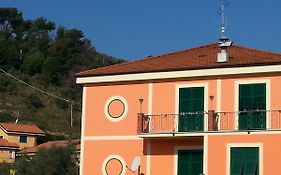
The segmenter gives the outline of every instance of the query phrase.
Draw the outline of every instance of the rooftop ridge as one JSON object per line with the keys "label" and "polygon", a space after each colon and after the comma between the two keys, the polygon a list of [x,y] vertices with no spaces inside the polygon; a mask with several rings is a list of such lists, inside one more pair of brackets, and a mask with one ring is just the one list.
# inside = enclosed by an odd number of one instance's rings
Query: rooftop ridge
{"label": "rooftop ridge", "polygon": [[245,46],[238,45],[234,44],[235,47],[239,47],[239,48],[248,50],[253,51],[261,52],[274,55],[279,56],[281,56],[281,53],[272,51],[269,51],[261,49],[253,48]]}
{"label": "rooftop ridge", "polygon": [[0,127],[4,129],[5,131],[10,132],[17,132],[22,133],[20,132],[27,133],[44,134],[44,131],[37,126],[38,125],[30,124],[20,124],[16,123],[18,124],[12,123],[5,123],[1,122],[0,125]]}
{"label": "rooftop ridge", "polygon": [[87,70],[77,73],[76,72],[76,76],[80,76],[78,75],[83,74],[89,72],[93,70],[97,70],[106,69],[119,66],[124,65],[132,64],[142,61],[146,60],[145,61],[158,58],[159,57],[171,55],[184,52],[198,49],[205,47],[206,47],[217,44],[217,43],[213,42],[215,43],[206,44],[201,46],[198,46],[186,49],[170,52],[154,56],[150,57],[146,57],[137,59],[133,61],[130,61],[122,63],[106,66],[92,69]]}
{"label": "rooftop ridge", "polygon": [[103,67],[94,69],[87,70],[76,74],[77,77],[99,76],[103,76],[129,74],[139,73],[160,72],[164,71],[187,70],[202,69],[220,67],[226,67],[249,66],[259,65],[280,64],[281,62],[281,53],[272,52],[238,45],[234,44],[228,48],[228,52],[230,60],[222,63],[217,61],[217,56],[219,52],[219,47],[218,43],[212,43],[200,46],[162,54],[155,56],[147,57],[128,62]]}

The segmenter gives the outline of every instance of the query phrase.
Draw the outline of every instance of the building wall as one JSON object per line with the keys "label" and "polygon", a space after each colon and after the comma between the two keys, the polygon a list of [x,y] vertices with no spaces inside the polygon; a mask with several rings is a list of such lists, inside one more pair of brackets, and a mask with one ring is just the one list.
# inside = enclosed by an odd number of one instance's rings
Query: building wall
{"label": "building wall", "polygon": [[[142,107],[144,112],[147,112],[147,105],[148,101],[146,100],[148,96],[148,84],[134,84],[132,85],[115,85],[107,86],[87,87],[87,92],[85,118],[85,136],[109,136],[132,135],[136,135],[137,129],[136,127],[137,123],[137,113],[140,111],[139,98],[143,98],[144,99]],[[122,120],[117,122],[111,121],[112,118],[106,116],[107,103],[115,100],[114,96],[115,97],[122,97],[127,105],[127,111]],[[116,111],[122,111],[121,107],[117,105],[118,110],[114,111],[114,105],[113,108],[112,113],[116,113]],[[110,106],[110,110],[112,109]]]}
{"label": "building wall", "polygon": [[[168,140],[171,138],[162,138],[162,140],[144,139],[138,138],[137,133],[137,113],[141,110],[146,114],[163,114],[167,113],[172,114],[178,113],[178,91],[179,87],[205,86],[205,111],[210,110],[232,112],[238,110],[237,95],[237,84],[242,83],[266,82],[269,94],[267,94],[268,101],[266,110],[281,109],[281,93],[279,93],[279,87],[281,87],[281,75],[267,75],[245,76],[233,77],[213,77],[196,80],[192,79],[183,79],[175,81],[163,81],[140,83],[132,83],[101,85],[89,85],[83,90],[86,90],[86,97],[84,101],[85,108],[83,121],[84,127],[82,138],[82,143],[83,175],[89,175],[94,173],[101,174],[103,164],[107,157],[111,155],[117,155],[123,158],[126,164],[129,168],[134,157],[138,155],[141,156],[141,172],[148,175],[167,174],[171,174],[175,173],[176,165],[174,165],[175,159],[175,149],[178,147],[200,147],[207,148],[207,155],[208,165],[205,173],[211,175],[226,174],[226,145],[229,143],[262,143],[264,146],[264,160],[271,162],[277,160],[280,155],[276,156],[273,150],[277,151],[277,146],[273,145],[273,141],[277,142],[276,145],[281,144],[276,141],[279,135],[249,135],[245,133],[233,136],[231,133],[217,134],[208,134],[208,145],[205,147],[202,141],[187,140]],[[264,165],[264,174],[271,174],[278,167],[276,162]],[[229,118],[230,125],[229,128],[235,129],[235,118]],[[114,116],[124,112],[124,118],[108,117],[108,112]],[[139,99],[144,99],[140,108]],[[126,174],[131,174],[130,170],[126,169]],[[209,96],[214,96],[214,100],[210,100]],[[281,119],[278,125],[281,129]],[[271,118],[271,122],[278,120]],[[222,126],[224,121],[219,121]],[[121,100],[124,104],[122,106]]]}
{"label": "building wall", "polygon": [[177,158],[177,151],[180,150],[186,150],[203,149],[203,137],[198,138],[194,138],[190,137],[192,138],[178,139],[156,139],[151,140],[151,144],[150,165],[150,169],[148,172],[152,175],[163,174],[172,175],[177,172],[177,164],[176,166]]}
{"label": "building wall", "polygon": [[20,143],[20,135],[15,135],[9,134],[7,138],[8,141],[13,143],[17,143],[20,147],[20,149],[23,149],[33,147],[37,145],[37,137],[35,136],[27,136],[27,143]]}
{"label": "building wall", "polygon": [[[4,149],[0,149],[0,163],[14,163],[15,161],[15,152],[14,150]],[[12,151],[13,156],[14,157],[10,158],[10,153],[8,152]]]}
{"label": "building wall", "polygon": [[208,138],[208,174],[213,175],[217,174],[218,175],[229,174],[229,163],[228,147],[235,146],[243,147],[247,146],[254,147],[259,147],[262,152],[260,159],[262,159],[262,164],[259,170],[263,169],[263,171],[260,171],[260,175],[275,174],[281,174],[280,163],[279,157],[281,157],[281,153],[279,149],[281,147],[280,134],[263,134],[252,133],[248,134],[218,135],[210,135]]}
{"label": "building wall", "polygon": [[7,139],[9,142],[18,144],[20,147],[20,149],[28,148],[33,147],[37,145],[37,137],[35,136],[31,136],[27,135],[27,143],[20,143],[20,135],[14,134],[6,134],[1,128],[0,130],[0,136],[3,136],[3,138]]}
{"label": "building wall", "polygon": [[[87,87],[86,89],[87,95],[85,100],[84,98],[85,106],[84,135],[82,135],[82,150],[84,147],[84,151],[81,152],[83,161],[80,165],[84,167],[82,171],[84,175],[101,174],[105,173],[103,167],[111,156],[117,155],[117,158],[121,157],[124,167],[123,173],[128,174],[134,174],[126,166],[130,167],[134,157],[141,156],[141,172],[145,171],[146,161],[145,156],[143,156],[143,152],[145,149],[143,140],[137,137],[137,113],[140,112],[140,104],[138,99],[142,98],[147,100],[148,94],[148,84],[135,84],[131,85],[119,85],[105,86]],[[142,111],[146,113],[147,111],[148,101],[144,100],[142,104]],[[108,162],[108,171],[116,171],[119,175],[118,168],[110,168],[114,163]],[[123,114],[121,117],[117,118],[122,112]],[[117,167],[121,166],[117,162]],[[111,114],[114,117],[110,117]]]}
{"label": "building wall", "polygon": [[[105,168],[109,174],[118,174],[123,173],[127,175],[131,175],[136,174],[130,171],[131,164],[133,160],[136,156],[141,156],[141,172],[145,172],[146,160],[143,154],[143,141],[139,139],[134,140],[114,140],[92,141],[85,141],[84,146],[85,151],[84,154],[84,175],[100,174],[104,174]],[[120,168],[120,164],[114,160],[110,160],[110,158],[116,158],[122,161],[123,170],[122,172]]]}

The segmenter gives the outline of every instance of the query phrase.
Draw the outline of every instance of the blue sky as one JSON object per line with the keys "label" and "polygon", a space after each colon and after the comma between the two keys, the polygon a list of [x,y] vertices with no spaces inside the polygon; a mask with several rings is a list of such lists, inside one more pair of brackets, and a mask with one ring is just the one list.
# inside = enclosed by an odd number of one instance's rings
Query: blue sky
{"label": "blue sky", "polygon": [[[43,0],[0,0],[0,7],[15,7],[22,11],[26,19],[34,19],[42,16],[60,25],[70,28],[76,28],[82,30],[86,37],[90,39],[97,50],[117,57],[132,60],[150,55],[157,55],[207,44],[217,42],[220,36],[220,17],[217,12],[223,0]],[[236,44],[281,53],[281,0],[229,0],[230,4],[226,9],[227,26],[226,35]]]}

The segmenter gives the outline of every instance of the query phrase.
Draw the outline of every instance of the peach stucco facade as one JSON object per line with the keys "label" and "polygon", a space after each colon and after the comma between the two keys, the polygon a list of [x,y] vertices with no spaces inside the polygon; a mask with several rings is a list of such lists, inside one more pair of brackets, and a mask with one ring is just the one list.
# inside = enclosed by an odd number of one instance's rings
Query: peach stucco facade
{"label": "peach stucco facade", "polygon": [[[236,146],[255,145],[261,146],[262,156],[262,165],[260,165],[260,174],[270,175],[271,174],[280,174],[280,167],[278,159],[281,157],[281,152],[279,149],[281,145],[280,139],[281,133],[278,131],[281,127],[280,118],[271,117],[269,125],[277,130],[271,131],[247,132],[239,132],[235,131],[235,116],[229,117],[225,122],[223,118],[219,120],[220,132],[209,132],[187,133],[180,135],[176,135],[171,134],[161,135],[161,133],[141,136],[137,132],[137,127],[138,121],[137,114],[140,112],[147,114],[174,114],[178,113],[178,89],[184,87],[204,87],[205,91],[204,98],[205,98],[204,111],[213,110],[220,112],[237,111],[237,84],[242,83],[249,83],[262,82],[266,83],[267,91],[267,103],[266,110],[277,110],[281,109],[281,93],[278,92],[281,85],[281,76],[277,74],[270,74],[264,75],[259,74],[255,75],[241,75],[233,77],[208,77],[197,79],[175,79],[162,81],[136,82],[130,82],[114,84],[91,84],[85,85],[84,90],[83,108],[82,155],[81,171],[84,175],[103,174],[116,171],[122,174],[137,174],[129,169],[135,156],[140,156],[141,160],[140,167],[140,172],[145,175],[156,175],[160,174],[167,175],[177,174],[177,150],[184,149],[202,149],[204,152],[204,160],[203,171],[205,175],[222,175],[229,174],[229,157],[228,148],[232,144]],[[106,163],[107,157],[117,155],[122,158],[121,164],[117,162]],[[121,97],[121,106],[117,100],[110,106],[108,100],[113,100],[118,99]],[[212,100],[208,99],[211,95],[215,98]],[[139,99],[144,99],[140,105]],[[171,127],[167,123],[165,127]],[[114,118],[123,118],[116,120]],[[116,168],[110,168],[110,165]],[[208,127],[205,123],[204,127]],[[121,114],[124,116],[117,116]]]}
{"label": "peach stucco facade", "polygon": [[[81,148],[80,174],[87,175],[192,175],[239,175],[243,174],[270,175],[281,174],[280,166],[281,148],[281,95],[280,91],[281,83],[281,54],[272,53],[238,46],[226,46],[228,39],[222,38],[218,47],[214,44],[163,55],[148,58],[132,62],[85,71],[78,74],[77,83],[83,85]],[[222,54],[230,55],[222,63],[218,58],[219,46]]]}

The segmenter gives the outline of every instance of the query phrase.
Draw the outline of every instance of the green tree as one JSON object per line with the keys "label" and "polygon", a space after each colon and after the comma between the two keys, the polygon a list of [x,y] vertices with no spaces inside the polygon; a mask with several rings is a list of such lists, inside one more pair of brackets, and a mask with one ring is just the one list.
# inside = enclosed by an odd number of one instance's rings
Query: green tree
{"label": "green tree", "polygon": [[40,175],[78,175],[79,173],[79,168],[78,163],[77,153],[73,145],[69,144],[68,146],[62,147],[52,147],[48,149],[42,149],[38,151],[36,155],[32,157],[25,156],[21,157],[17,162],[16,161],[15,168],[17,172],[17,175],[29,175],[33,174]]}
{"label": "green tree", "polygon": [[[69,114],[69,104],[49,98],[43,95],[39,95],[28,87],[22,85],[12,79],[6,77],[0,71],[0,109],[6,113],[14,111],[20,111],[21,122],[41,124],[42,129],[52,132],[57,131],[65,135],[74,134],[78,136],[80,131],[81,95],[81,87],[75,84],[75,73],[84,70],[118,63],[125,61],[97,52],[91,42],[86,38],[81,30],[77,29],[68,29],[62,26],[58,26],[53,22],[43,17],[32,19],[24,19],[22,13],[17,8],[0,8],[0,67],[15,76],[31,84],[36,87],[40,87],[44,86],[45,91],[68,98],[74,101],[73,107],[74,127],[70,128],[66,122],[69,116],[64,114]],[[68,94],[64,94],[60,92],[71,92]],[[33,93],[37,95],[29,95]]]}
{"label": "green tree", "polygon": [[36,74],[40,74],[41,72],[42,67],[44,60],[44,55],[40,52],[35,52],[31,54],[24,58],[21,66],[21,70],[25,73],[26,73],[31,76],[35,75]]}
{"label": "green tree", "polygon": [[61,71],[62,72],[65,70],[61,69],[61,58],[53,57],[48,57],[43,64],[42,69],[42,77],[45,83],[57,83],[58,80],[61,75]]}

